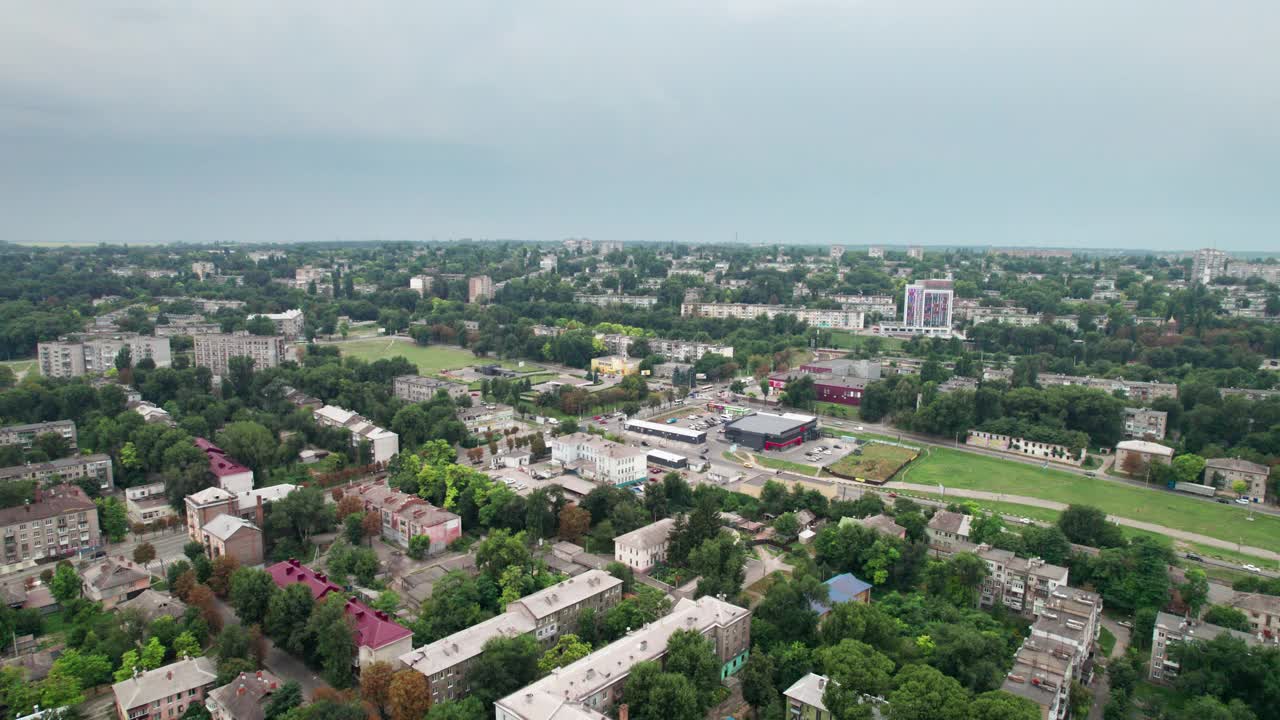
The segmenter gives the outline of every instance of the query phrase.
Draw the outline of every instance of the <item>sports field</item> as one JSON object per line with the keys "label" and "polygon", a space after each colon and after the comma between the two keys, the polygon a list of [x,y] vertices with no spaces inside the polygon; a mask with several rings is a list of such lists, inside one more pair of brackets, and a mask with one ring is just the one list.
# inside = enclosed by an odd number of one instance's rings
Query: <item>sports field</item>
{"label": "sports field", "polygon": [[861,447],[861,456],[851,452],[828,467],[828,470],[841,475],[862,478],[875,482],[885,482],[896,472],[915,457],[915,452],[909,449],[877,443],[872,443]]}
{"label": "sports field", "polygon": [[480,362],[494,362],[486,358],[477,358],[471,351],[452,346],[438,345],[420,346],[415,343],[385,338],[372,338],[367,340],[345,342],[337,345],[343,355],[355,357],[371,362],[381,359],[400,356],[413,363],[418,367],[420,374],[429,375],[445,370],[460,368]]}
{"label": "sports field", "polygon": [[1089,478],[1060,470],[948,449],[933,447],[928,454],[919,458],[896,479],[906,482],[1026,496],[1064,503],[1093,505],[1110,514],[1280,552],[1280,518],[1258,512],[1250,522],[1247,509],[1236,506],[1213,503],[1159,489],[1148,489],[1112,480]]}

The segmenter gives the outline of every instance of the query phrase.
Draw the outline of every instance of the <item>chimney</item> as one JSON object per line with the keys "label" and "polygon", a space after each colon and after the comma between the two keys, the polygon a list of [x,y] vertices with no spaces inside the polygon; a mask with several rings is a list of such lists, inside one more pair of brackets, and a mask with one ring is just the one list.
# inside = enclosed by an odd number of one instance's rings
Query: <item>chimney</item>
{"label": "chimney", "polygon": [[173,678],[173,673],[171,670],[166,673],[166,679],[168,680],[172,680]]}
{"label": "chimney", "polygon": [[261,495],[258,495],[257,500],[255,514],[255,523],[261,530],[264,526],[264,516],[263,499]]}
{"label": "chimney", "polygon": [[237,696],[242,696],[245,694],[246,690],[243,684],[241,684],[237,689]]}
{"label": "chimney", "polygon": [[627,703],[619,704],[618,713],[618,720],[628,720],[629,714],[629,709]]}

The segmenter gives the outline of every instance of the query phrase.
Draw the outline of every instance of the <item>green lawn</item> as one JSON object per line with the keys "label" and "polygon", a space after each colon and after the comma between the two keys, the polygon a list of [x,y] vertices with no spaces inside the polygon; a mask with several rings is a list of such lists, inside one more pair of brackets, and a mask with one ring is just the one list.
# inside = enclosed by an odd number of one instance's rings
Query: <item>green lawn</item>
{"label": "green lawn", "polygon": [[1099,631],[1098,643],[1101,650],[1103,658],[1110,657],[1116,643],[1116,638],[1107,628],[1103,627]]}
{"label": "green lawn", "polygon": [[417,365],[420,374],[428,375],[437,373],[443,370],[455,369],[478,363],[493,362],[486,358],[478,358],[471,351],[453,346],[438,345],[420,346],[414,343],[384,338],[371,339],[342,343],[338,345],[343,355],[355,357],[371,362],[381,359],[400,356]]}
{"label": "green lawn", "polygon": [[16,374],[24,371],[35,372],[36,360],[32,359],[25,359],[23,360],[13,360],[0,362],[0,364],[7,365]]}
{"label": "green lawn", "polygon": [[[829,335],[822,337],[825,346],[843,349],[854,350],[862,348],[872,336],[858,335],[845,331],[836,330],[830,331],[822,330]],[[905,342],[898,338],[876,336],[880,347],[881,351],[892,352],[899,350]]]}
{"label": "green lawn", "polygon": [[815,404],[815,411],[819,416],[855,420],[859,418],[857,407],[827,402],[819,402]]}
{"label": "green lawn", "polygon": [[1246,520],[1248,512],[1234,506],[1211,503],[1161,490],[1149,489],[1098,478],[1089,478],[1055,469],[936,447],[926,456],[917,459],[899,479],[906,482],[1020,495],[1071,504],[1088,504],[1096,506],[1111,514],[1280,552],[1280,518],[1256,513],[1253,521]]}

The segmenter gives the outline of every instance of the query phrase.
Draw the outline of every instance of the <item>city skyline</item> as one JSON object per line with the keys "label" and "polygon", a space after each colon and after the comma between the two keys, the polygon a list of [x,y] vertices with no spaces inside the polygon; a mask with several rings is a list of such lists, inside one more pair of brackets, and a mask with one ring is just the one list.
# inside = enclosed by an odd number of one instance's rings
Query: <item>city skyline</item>
{"label": "city skyline", "polygon": [[29,243],[410,240],[480,237],[544,239],[584,236],[640,241],[885,245],[1264,250],[1274,247],[1280,214],[1268,191],[1280,181],[1280,96],[1272,81],[1280,67],[1270,41],[1280,29],[1280,7],[1256,0],[1233,4],[1231,13],[1190,1],[1040,6],[999,0],[911,3],[753,0],[689,7],[669,0],[625,8],[550,1],[516,6],[492,2],[451,5],[379,2],[355,12],[342,2],[166,4],[134,1],[12,4],[0,33],[9,61],[0,68],[0,240]]}

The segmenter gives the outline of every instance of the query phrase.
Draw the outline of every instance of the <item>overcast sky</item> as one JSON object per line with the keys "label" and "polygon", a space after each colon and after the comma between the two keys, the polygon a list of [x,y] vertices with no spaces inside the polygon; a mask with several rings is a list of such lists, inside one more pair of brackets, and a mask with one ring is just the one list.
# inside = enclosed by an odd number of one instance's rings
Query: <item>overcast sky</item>
{"label": "overcast sky", "polygon": [[18,242],[282,241],[590,236],[597,239],[762,242],[974,244],[1280,250],[1280,3],[1275,0],[576,0],[0,0],[0,239]]}

